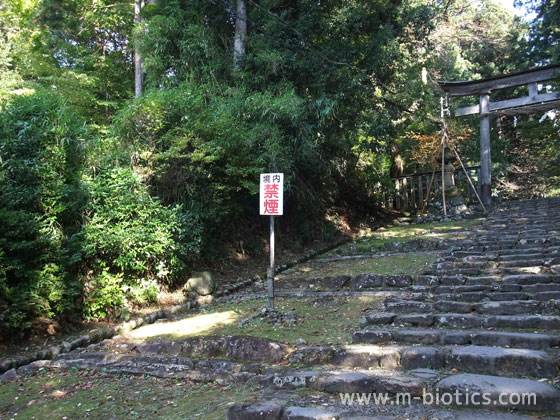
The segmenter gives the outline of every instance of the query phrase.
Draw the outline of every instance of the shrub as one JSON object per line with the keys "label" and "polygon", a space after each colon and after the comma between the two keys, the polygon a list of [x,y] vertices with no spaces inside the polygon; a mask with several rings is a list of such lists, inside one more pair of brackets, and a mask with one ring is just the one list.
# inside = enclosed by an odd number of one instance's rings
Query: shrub
{"label": "shrub", "polygon": [[39,91],[31,95],[13,97],[5,106],[0,116],[0,244],[0,337],[23,333],[31,324],[32,319],[38,317],[53,318],[67,314],[76,307],[76,297],[80,295],[80,287],[71,274],[75,272],[81,257],[80,225],[85,196],[80,180],[83,144],[86,132],[80,119],[67,108],[57,96]]}
{"label": "shrub", "polygon": [[106,170],[94,177],[88,177],[87,182],[90,192],[90,199],[86,211],[86,222],[83,229],[84,243],[84,254],[91,269],[86,280],[86,289],[94,291],[85,298],[84,314],[89,318],[104,317],[125,304],[127,296],[137,303],[152,301],[157,297],[157,284],[170,284],[179,278],[187,265],[195,259],[198,253],[200,229],[196,221],[178,205],[172,208],[164,206],[158,199],[152,197],[139,175],[129,168],[114,167]]}

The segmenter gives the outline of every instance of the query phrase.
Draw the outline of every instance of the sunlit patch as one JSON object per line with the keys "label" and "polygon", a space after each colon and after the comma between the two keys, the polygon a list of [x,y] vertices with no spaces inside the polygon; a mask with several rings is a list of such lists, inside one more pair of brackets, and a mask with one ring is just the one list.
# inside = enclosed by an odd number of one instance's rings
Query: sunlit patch
{"label": "sunlit patch", "polygon": [[56,390],[51,393],[52,398],[53,397],[56,398],[60,398],[64,397],[67,393],[68,392],[60,390]]}
{"label": "sunlit patch", "polygon": [[176,321],[164,323],[156,323],[142,327],[129,333],[130,338],[144,339],[159,336],[165,336],[182,337],[210,333],[215,329],[233,323],[239,318],[240,314],[233,311],[226,311],[207,314],[203,314],[197,315],[184,319]]}

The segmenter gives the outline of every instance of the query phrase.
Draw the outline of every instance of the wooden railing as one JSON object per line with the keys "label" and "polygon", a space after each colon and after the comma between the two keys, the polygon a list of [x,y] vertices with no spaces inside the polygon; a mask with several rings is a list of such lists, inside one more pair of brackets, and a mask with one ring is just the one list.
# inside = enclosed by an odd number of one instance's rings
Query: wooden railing
{"label": "wooden railing", "polygon": [[[398,210],[408,211],[421,210],[429,188],[432,172],[420,173],[393,178],[395,190],[393,197],[393,207]],[[476,195],[472,189],[462,168],[456,168],[455,173],[455,183],[458,188],[466,192],[466,199],[469,204],[477,201]],[[479,182],[480,176],[480,166],[465,167],[480,195],[480,186]],[[432,187],[430,194],[432,197],[440,192],[441,188],[441,170],[436,170]]]}

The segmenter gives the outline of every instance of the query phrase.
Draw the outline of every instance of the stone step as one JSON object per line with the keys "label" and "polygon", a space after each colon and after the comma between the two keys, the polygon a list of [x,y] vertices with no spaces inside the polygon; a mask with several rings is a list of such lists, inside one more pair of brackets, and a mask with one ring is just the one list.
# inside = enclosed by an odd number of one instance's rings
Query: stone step
{"label": "stone step", "polygon": [[[558,313],[560,308],[560,300],[554,300],[540,301],[532,299],[524,300],[518,300],[514,299],[506,300],[495,300],[478,302],[449,300],[443,300],[443,294],[434,296],[435,302],[429,302],[426,295],[423,300],[417,300],[418,296],[406,299],[393,297],[385,300],[384,304],[386,312],[394,312],[400,314],[429,313],[437,311],[459,313],[475,313],[487,315],[512,315],[535,314],[545,313],[548,314]],[[479,292],[471,292],[477,294],[473,296],[480,296]],[[492,296],[498,298],[498,294]]]}
{"label": "stone step", "polygon": [[459,371],[473,373],[482,373],[503,376],[530,376],[540,378],[553,378],[558,374],[556,361],[546,352],[534,350],[505,348],[485,346],[455,346],[437,347],[415,346],[409,347],[402,351],[401,360],[402,366],[408,369],[426,368],[437,369],[455,369]]}
{"label": "stone step", "polygon": [[507,346],[516,348],[539,349],[546,349],[560,346],[560,335],[554,334],[476,330],[461,330],[418,328],[370,328],[354,331],[352,338],[353,344],[404,343],[434,345],[466,345],[489,346]]}
{"label": "stone step", "polygon": [[396,371],[388,370],[389,371],[377,370],[373,373],[359,370],[350,372],[346,371],[332,371],[328,372],[312,371],[278,373],[259,378],[260,384],[272,386],[278,389],[286,389],[291,390],[304,387],[333,394],[346,393],[385,393],[389,395],[408,393],[412,396],[421,396],[426,384],[425,380],[413,376],[409,376]]}
{"label": "stone step", "polygon": [[497,257],[498,261],[502,263],[505,262],[515,261],[527,259],[544,259],[545,257],[545,253],[541,251],[542,252],[535,252],[533,253],[527,252],[515,254],[502,254]]}
{"label": "stone step", "polygon": [[505,377],[471,374],[458,374],[446,378],[438,382],[436,386],[441,397],[444,393],[451,404],[463,407],[481,407],[482,401],[488,401],[487,407],[491,407],[495,409],[511,409],[529,411],[540,411],[556,413],[560,410],[560,391],[547,383],[524,379],[517,379]]}
{"label": "stone step", "polygon": [[495,293],[479,292],[446,293],[439,294],[438,298],[449,300],[456,300],[461,299],[467,302],[480,302],[486,299],[489,300],[499,300],[503,301],[512,300],[536,300],[542,302],[560,299],[560,291],[547,291],[545,292],[530,293],[514,292],[499,292]]}
{"label": "stone step", "polygon": [[435,313],[399,314],[388,312],[377,312],[364,315],[360,319],[359,324],[362,329],[371,326],[392,325],[392,324],[404,326],[429,327],[437,326],[441,327],[460,328],[506,328],[539,330],[537,329],[554,330],[560,330],[560,316],[528,315],[497,315],[499,316],[488,315],[452,313],[442,314]]}
{"label": "stone step", "polygon": [[[366,416],[354,417],[345,415],[342,418],[340,413],[312,407],[306,407],[285,405],[277,401],[261,401],[256,403],[252,402],[232,405],[227,412],[226,420],[336,420],[340,419],[347,420],[398,420],[394,417],[384,416]],[[362,406],[365,405],[362,401],[360,404],[357,400],[354,404]]]}
{"label": "stone step", "polygon": [[49,364],[49,367],[70,369],[75,368],[98,371],[135,374],[140,375],[149,375],[164,378],[182,378],[197,382],[212,382],[223,379],[228,380],[234,378],[241,379],[255,375],[247,365],[215,359],[201,360],[178,356],[148,356],[126,355],[102,352],[96,353],[66,353],[59,356]]}
{"label": "stone step", "polygon": [[261,401],[257,403],[252,403],[236,404],[230,407],[227,412],[226,420],[337,420],[341,417],[339,413],[326,411],[321,409],[290,406],[285,406],[279,402],[275,401]]}
{"label": "stone step", "polygon": [[331,360],[330,364],[345,368],[380,369],[396,369],[402,367],[409,369],[427,368],[432,369],[456,369],[464,372],[511,376],[526,376],[554,378],[557,374],[557,363],[553,357],[546,352],[527,349],[500,348],[485,346],[449,346],[437,347],[415,346],[410,347],[402,346],[352,345],[341,351]]}

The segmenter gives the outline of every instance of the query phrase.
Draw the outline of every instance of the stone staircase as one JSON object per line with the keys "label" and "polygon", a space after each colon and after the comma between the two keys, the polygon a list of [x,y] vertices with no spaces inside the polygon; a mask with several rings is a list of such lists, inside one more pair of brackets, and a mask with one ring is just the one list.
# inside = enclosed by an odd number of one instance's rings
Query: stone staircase
{"label": "stone staircase", "polygon": [[[347,346],[307,345],[292,346],[271,340],[247,336],[198,336],[179,341],[139,344],[111,341],[61,355],[48,365],[57,368],[77,368],[183,378],[196,382],[243,383],[264,391],[262,402],[233,405],[223,417],[229,419],[295,420],[348,419],[512,420],[560,419],[559,365],[560,361],[560,199],[508,202],[472,231],[467,239],[458,240],[422,275],[415,279],[366,277],[358,279],[361,286],[370,281],[372,287],[356,287],[363,293],[383,287],[391,290],[384,301],[384,311],[365,313],[353,334],[352,344]],[[30,372],[41,366],[28,365]]]}

